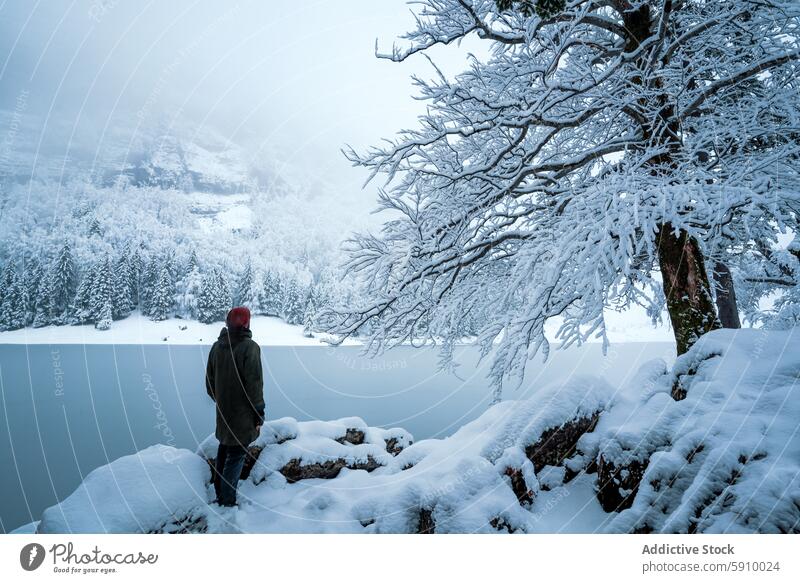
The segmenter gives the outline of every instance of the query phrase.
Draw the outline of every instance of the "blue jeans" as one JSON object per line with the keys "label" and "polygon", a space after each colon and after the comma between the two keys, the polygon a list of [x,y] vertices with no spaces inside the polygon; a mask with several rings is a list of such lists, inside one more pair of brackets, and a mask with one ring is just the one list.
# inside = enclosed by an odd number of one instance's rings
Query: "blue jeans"
{"label": "blue jeans", "polygon": [[220,506],[235,506],[238,482],[241,474],[247,452],[247,448],[239,445],[228,446],[228,445],[219,444],[215,465],[216,470],[214,484],[217,497],[217,501]]}

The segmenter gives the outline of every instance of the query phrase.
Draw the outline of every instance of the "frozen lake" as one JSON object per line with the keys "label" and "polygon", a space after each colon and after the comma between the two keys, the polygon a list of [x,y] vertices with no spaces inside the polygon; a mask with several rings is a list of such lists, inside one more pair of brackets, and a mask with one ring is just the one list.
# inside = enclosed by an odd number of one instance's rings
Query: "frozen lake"
{"label": "frozen lake", "polygon": [[[159,442],[193,449],[213,430],[214,410],[203,383],[207,346],[133,345],[68,345],[0,345],[0,392],[3,414],[0,418],[0,461],[3,469],[0,490],[0,530],[6,532],[38,518],[42,510],[68,495],[89,471],[109,461]],[[437,371],[438,355],[435,350],[401,347],[373,360],[363,357],[358,347],[267,347],[262,350],[265,368],[265,396],[269,418],[291,416],[301,420],[360,416],[370,425],[407,428],[418,439],[447,436],[485,410],[491,395],[485,378],[488,362],[477,364],[477,349],[468,346],[457,350],[458,376]],[[625,383],[644,361],[659,357],[674,359],[674,346],[669,343],[627,343],[612,345],[608,355],[603,357],[599,343],[553,352],[546,363],[536,360],[529,365],[525,383],[518,391],[506,390],[505,399],[528,398],[544,385],[578,374],[602,375],[612,384]]]}

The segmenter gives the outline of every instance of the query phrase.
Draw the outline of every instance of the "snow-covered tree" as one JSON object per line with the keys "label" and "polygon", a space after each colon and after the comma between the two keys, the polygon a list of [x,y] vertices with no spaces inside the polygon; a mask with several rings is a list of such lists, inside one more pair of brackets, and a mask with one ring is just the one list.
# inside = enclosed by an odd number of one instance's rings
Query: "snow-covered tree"
{"label": "snow-covered tree", "polygon": [[174,295],[172,280],[168,262],[164,262],[159,270],[151,289],[149,298],[148,313],[149,317],[155,321],[165,320],[169,315],[173,305]]}
{"label": "snow-covered tree", "polygon": [[106,330],[110,327],[113,314],[113,303],[114,295],[112,265],[110,257],[107,254],[104,259],[97,264],[94,275],[92,279],[92,285],[89,297],[89,308],[91,320],[94,322],[96,328],[100,330]]}
{"label": "snow-covered tree", "polygon": [[45,273],[39,286],[35,304],[35,309],[33,319],[33,327],[40,327],[48,325],[52,323],[52,315],[54,310],[51,303],[54,296],[52,285],[52,280],[51,273]]}
{"label": "snow-covered tree", "polygon": [[279,316],[281,313],[283,292],[280,278],[278,274],[267,270],[264,276],[259,301],[260,312],[269,316]]}
{"label": "snow-covered tree", "polygon": [[224,321],[228,311],[232,306],[232,297],[226,280],[219,270],[214,270],[203,278],[200,293],[197,304],[198,316],[198,320],[205,323],[209,323],[217,321]]}
{"label": "snow-covered tree", "polygon": [[261,287],[258,274],[253,267],[252,263],[249,258],[241,275],[240,276],[233,304],[247,306],[252,313],[256,314],[261,312],[259,304]]}
{"label": "snow-covered tree", "polygon": [[198,319],[198,301],[201,291],[203,283],[203,278],[197,260],[196,256],[193,252],[187,265],[187,270],[184,276],[177,284],[176,299],[177,311],[183,317]]}
{"label": "snow-covered tree", "polygon": [[70,243],[66,240],[61,247],[49,274],[51,292],[50,309],[50,315],[53,323],[60,323],[65,319],[64,315],[71,303],[76,292],[76,268],[72,254]]}
{"label": "snow-covered tree", "polygon": [[486,0],[422,0],[417,3],[416,27],[385,57],[399,62],[438,45],[456,45],[468,35],[488,42],[492,50],[485,56],[471,56],[468,69],[451,79],[435,68],[433,80],[415,79],[428,108],[418,129],[404,131],[396,141],[362,154],[350,151],[347,157],[376,174],[385,173],[390,184],[380,193],[380,207],[393,213],[379,236],[357,235],[350,243],[349,269],[363,280],[367,297],[331,322],[330,329],[344,337],[374,324],[370,346],[377,349],[446,330],[445,343],[455,341],[463,317],[477,309],[487,315],[479,338],[487,352],[497,345],[491,374],[497,388],[508,378],[521,379],[526,361],[538,351],[549,352],[544,323],[560,317],[559,339],[567,346],[597,334],[605,340],[604,307],[667,306],[680,354],[702,334],[719,325],[705,262],[709,253],[716,259],[742,241],[725,238],[726,228],[735,222],[744,232],[751,223],[778,231],[797,217],[798,159],[800,2],[789,0],[707,2],[700,0],[571,0],[542,10],[520,10],[521,3]]}
{"label": "snow-covered tree", "polygon": [[36,306],[39,295],[39,291],[43,284],[44,276],[44,270],[41,262],[34,257],[30,257],[23,265],[22,282],[26,302],[25,306],[26,320],[26,325],[33,323],[36,312]]}
{"label": "snow-covered tree", "polygon": [[138,247],[136,247],[130,257],[130,285],[132,296],[134,306],[141,306],[143,301],[141,294],[142,281],[145,270],[145,265],[142,256]]}
{"label": "snow-covered tree", "polygon": [[113,289],[112,308],[112,315],[114,319],[119,319],[127,317],[131,313],[134,308],[133,293],[131,287],[132,277],[131,272],[130,259],[126,252],[128,250],[127,245],[116,262],[112,284]]}
{"label": "snow-covered tree", "polygon": [[161,274],[161,264],[156,256],[153,256],[147,264],[142,274],[140,288],[140,300],[142,307],[142,312],[146,315],[150,315],[150,308],[152,304],[152,296]]}
{"label": "snow-covered tree", "polygon": [[283,301],[281,309],[281,316],[288,324],[299,324],[303,323],[305,310],[304,302],[305,296],[298,280],[294,277],[289,277],[284,281],[283,294]]}
{"label": "snow-covered tree", "polygon": [[233,296],[229,282],[222,270],[215,270],[219,295],[218,298],[218,308],[223,320],[228,311],[233,307]]}
{"label": "snow-covered tree", "polygon": [[92,321],[93,317],[92,302],[91,302],[94,283],[95,272],[95,268],[90,268],[85,270],[69,310],[69,321],[74,324],[84,324]]}
{"label": "snow-covered tree", "polygon": [[316,317],[317,311],[320,307],[321,301],[317,285],[313,283],[309,287],[306,294],[303,321],[304,330],[303,331],[304,336],[311,337],[316,326]]}
{"label": "snow-covered tree", "polygon": [[23,284],[21,279],[13,262],[9,262],[4,269],[2,279],[2,298],[0,301],[0,329],[5,330],[15,330],[26,326],[26,302]]}

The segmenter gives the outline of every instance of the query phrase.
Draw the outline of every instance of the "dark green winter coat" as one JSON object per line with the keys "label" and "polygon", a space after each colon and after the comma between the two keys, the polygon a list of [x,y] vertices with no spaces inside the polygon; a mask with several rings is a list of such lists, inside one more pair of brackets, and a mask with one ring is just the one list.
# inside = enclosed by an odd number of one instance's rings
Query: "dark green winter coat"
{"label": "dark green winter coat", "polygon": [[263,423],[264,415],[263,382],[262,365],[259,345],[254,341],[250,330],[242,328],[223,328],[217,340],[209,352],[206,375],[206,386],[208,394],[216,402],[216,437],[223,445],[249,445],[257,436],[256,426]]}

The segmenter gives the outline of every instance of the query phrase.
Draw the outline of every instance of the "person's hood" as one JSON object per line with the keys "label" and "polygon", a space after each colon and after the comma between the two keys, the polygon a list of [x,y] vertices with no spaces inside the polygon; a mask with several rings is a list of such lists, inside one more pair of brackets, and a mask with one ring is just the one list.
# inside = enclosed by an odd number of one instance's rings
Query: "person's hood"
{"label": "person's hood", "polygon": [[247,328],[237,327],[227,328],[229,327],[223,327],[220,332],[218,340],[221,346],[227,346],[229,345],[234,346],[246,338],[251,338],[252,334],[251,330]]}

